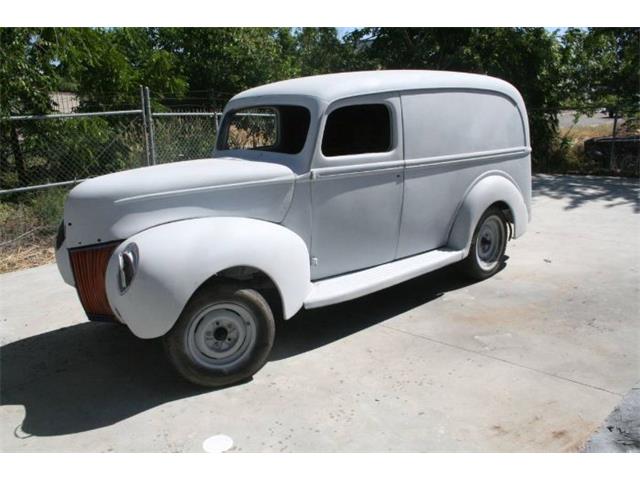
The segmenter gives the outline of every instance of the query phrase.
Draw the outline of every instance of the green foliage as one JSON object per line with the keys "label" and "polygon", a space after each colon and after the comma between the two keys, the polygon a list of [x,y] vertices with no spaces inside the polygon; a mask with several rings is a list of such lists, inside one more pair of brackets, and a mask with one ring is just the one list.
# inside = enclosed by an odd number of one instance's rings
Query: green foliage
{"label": "green foliage", "polygon": [[302,28],[295,31],[294,36],[295,47],[292,53],[296,61],[296,66],[299,74],[303,76],[357,70],[359,65],[357,52],[355,46],[352,42],[344,42],[339,39],[336,28]]}
{"label": "green foliage", "polygon": [[15,128],[20,136],[19,151],[23,158],[21,165],[17,169],[19,163],[9,147],[0,175],[0,188],[5,189],[80,179],[144,165],[144,142],[140,118],[124,117],[87,117],[81,118],[39,121],[6,122],[9,128]]}
{"label": "green foliage", "polygon": [[138,28],[100,29],[84,28],[59,29],[58,37],[64,39],[66,54],[59,67],[65,78],[73,79],[77,86],[76,92],[80,95],[83,110],[90,111],[110,108],[114,105],[125,106],[138,106],[140,102],[139,86],[144,85],[149,87],[160,100],[164,95],[181,96],[186,92],[188,84],[186,78],[181,74],[177,58],[169,52],[157,48],[154,29]]}
{"label": "green foliage", "polygon": [[215,121],[213,117],[163,117],[155,120],[155,132],[157,159],[158,163],[164,163],[185,160],[206,158],[210,157],[215,144],[216,136]]}
{"label": "green foliage", "polygon": [[139,84],[148,85],[159,100],[164,95],[180,96],[186,91],[187,82],[180,74],[175,57],[170,52],[157,50],[151,30],[145,29],[35,28],[2,28],[0,32],[1,45],[0,78],[0,188],[11,188],[87,177],[141,165],[143,145],[139,120],[128,118],[90,118],[59,121],[6,121],[1,118],[10,115],[50,113],[53,108],[51,93],[62,88],[73,89],[80,97],[80,110],[89,111],[140,107]]}
{"label": "green foliage", "polygon": [[45,190],[38,192],[34,192],[28,202],[34,215],[41,225],[54,227],[57,226],[63,216],[64,202],[68,193],[68,189],[64,188],[54,188]]}
{"label": "green foliage", "polygon": [[69,191],[69,186],[60,188],[54,188],[38,191],[22,193],[2,197],[0,201],[0,242],[8,241],[33,230],[46,233],[54,233],[62,217],[65,200]]}
{"label": "green foliage", "polygon": [[57,179],[84,178],[140,166],[142,165],[143,153],[142,148],[143,144],[141,127],[139,119],[105,118],[90,117],[86,118],[70,119],[58,123],[58,128],[47,137],[55,142],[55,146],[46,150],[42,149],[48,153],[52,177]]}
{"label": "green foliage", "polygon": [[50,92],[57,87],[58,79],[54,63],[58,50],[55,43],[55,35],[53,30],[48,28],[15,28],[0,28],[0,117],[24,113],[45,113],[51,109]]}
{"label": "green foliage", "polygon": [[292,45],[287,29],[269,28],[161,28],[154,31],[157,47],[172,54],[180,66],[181,71],[189,81],[189,88],[193,91],[208,91],[216,95],[222,94],[227,97],[240,91],[257,85],[296,76],[296,69],[291,55]]}
{"label": "green foliage", "polygon": [[561,40],[561,57],[560,64],[562,75],[561,89],[565,96],[565,101],[581,112],[592,113],[599,108],[606,107],[626,116],[638,113],[640,98],[640,28],[597,28],[583,29],[571,28],[566,31]]}

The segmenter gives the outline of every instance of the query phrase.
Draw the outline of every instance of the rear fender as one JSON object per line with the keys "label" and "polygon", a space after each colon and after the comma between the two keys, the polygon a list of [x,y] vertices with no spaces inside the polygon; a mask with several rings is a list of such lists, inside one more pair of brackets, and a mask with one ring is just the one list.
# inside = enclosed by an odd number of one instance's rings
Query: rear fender
{"label": "rear fender", "polygon": [[464,250],[464,257],[468,254],[474,230],[483,213],[494,203],[503,202],[508,206],[512,214],[514,226],[514,238],[519,237],[525,233],[529,217],[524,197],[513,181],[500,173],[495,172],[478,180],[468,191],[458,211],[450,232],[447,246],[453,250]]}

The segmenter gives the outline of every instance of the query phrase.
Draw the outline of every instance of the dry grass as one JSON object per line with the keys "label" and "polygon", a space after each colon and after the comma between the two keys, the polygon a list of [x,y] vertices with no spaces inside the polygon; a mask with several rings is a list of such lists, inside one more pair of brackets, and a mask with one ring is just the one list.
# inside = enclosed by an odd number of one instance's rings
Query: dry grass
{"label": "dry grass", "polygon": [[38,192],[0,201],[0,273],[38,266],[54,261],[54,243],[57,225],[62,216],[63,202],[68,190],[61,189]]}
{"label": "dry grass", "polygon": [[11,247],[0,247],[0,273],[4,273],[51,263],[55,260],[53,244],[53,236],[45,237],[41,236],[30,242],[23,242]]}
{"label": "dry grass", "polygon": [[585,156],[584,149],[584,142],[590,138],[611,135],[612,130],[610,125],[599,125],[597,126],[574,126],[560,129],[560,134],[557,145],[558,153],[557,151],[558,159],[556,163],[560,168],[561,171],[576,173],[593,170],[595,167],[589,159]]}
{"label": "dry grass", "polygon": [[574,126],[567,128],[560,129],[560,135],[563,137],[570,138],[572,141],[581,143],[588,139],[603,136],[608,136],[612,134],[612,127],[608,124],[603,125],[593,126]]}
{"label": "dry grass", "polygon": [[[597,164],[586,156],[584,150],[584,142],[589,139],[597,137],[607,137],[612,135],[612,124],[605,124],[594,126],[573,126],[566,128],[561,128],[557,143],[555,164],[557,165],[559,173],[574,173],[607,174],[614,174],[614,172],[607,172],[602,166]],[[621,122],[618,127],[617,136],[634,135],[640,133],[637,129],[637,125],[633,122]]]}
{"label": "dry grass", "polygon": [[[569,139],[574,143],[582,143],[586,140],[597,137],[610,136],[612,135],[612,124],[602,124],[604,125],[590,126],[573,126],[560,129],[560,137]],[[634,135],[640,134],[640,130],[635,122],[621,120],[617,129],[617,136]]]}
{"label": "dry grass", "polygon": [[248,149],[252,149],[274,145],[275,140],[272,135],[258,129],[254,130],[237,128],[234,124],[229,129],[227,142],[231,148]]}

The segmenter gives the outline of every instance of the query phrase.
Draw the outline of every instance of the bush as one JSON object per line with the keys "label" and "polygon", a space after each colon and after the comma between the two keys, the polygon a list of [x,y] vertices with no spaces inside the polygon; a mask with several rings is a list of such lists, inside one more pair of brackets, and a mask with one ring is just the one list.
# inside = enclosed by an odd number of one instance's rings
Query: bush
{"label": "bush", "polygon": [[64,202],[68,193],[68,188],[59,188],[53,189],[45,190],[33,195],[29,202],[32,211],[39,224],[45,226],[56,227],[63,217]]}

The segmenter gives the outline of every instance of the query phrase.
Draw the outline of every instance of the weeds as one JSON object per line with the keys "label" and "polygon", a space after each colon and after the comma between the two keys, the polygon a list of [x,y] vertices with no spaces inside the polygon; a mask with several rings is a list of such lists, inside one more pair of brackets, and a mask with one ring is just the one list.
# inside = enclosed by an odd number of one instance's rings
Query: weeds
{"label": "weeds", "polygon": [[68,188],[59,188],[30,193],[17,194],[0,201],[0,273],[36,266],[52,262],[54,258],[54,250],[53,245],[58,224],[62,218],[64,201],[68,192]]}
{"label": "weeds", "polygon": [[[579,126],[575,125],[567,128],[561,129],[558,136],[555,140],[554,147],[549,164],[554,166],[552,173],[604,174],[610,175],[615,173],[611,171],[606,171],[609,167],[597,163],[592,159],[585,155],[584,142],[589,139],[597,137],[607,137],[612,135],[612,124],[605,124],[594,126]],[[621,136],[638,134],[637,128],[637,124],[630,121],[621,124],[616,135]]]}

